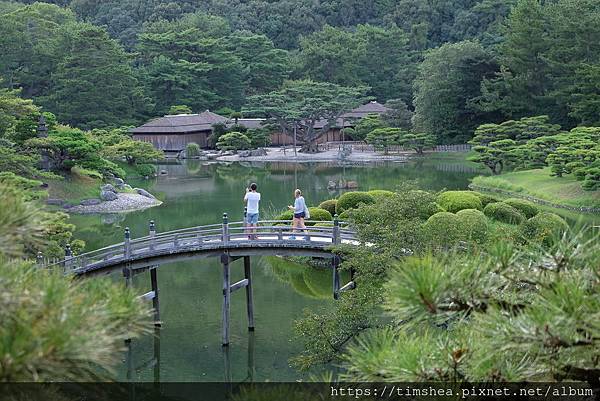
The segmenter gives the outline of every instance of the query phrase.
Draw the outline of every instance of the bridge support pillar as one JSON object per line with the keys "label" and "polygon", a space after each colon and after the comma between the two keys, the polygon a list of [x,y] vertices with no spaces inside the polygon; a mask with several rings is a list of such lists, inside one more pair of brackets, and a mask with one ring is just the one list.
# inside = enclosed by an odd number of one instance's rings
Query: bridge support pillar
{"label": "bridge support pillar", "polygon": [[254,324],[253,301],[252,284],[251,263],[250,256],[244,256],[244,274],[247,281],[246,290],[247,311],[248,323],[248,331],[254,331]]}
{"label": "bridge support pillar", "polygon": [[222,318],[222,346],[229,346],[229,331],[230,309],[231,284],[230,281],[230,256],[224,253],[221,257],[221,262],[223,266],[223,295]]}
{"label": "bridge support pillar", "polygon": [[333,285],[333,297],[337,300],[339,296],[340,284],[340,278],[338,268],[340,261],[340,260],[339,256],[335,255],[332,259],[332,263]]}
{"label": "bridge support pillar", "polygon": [[154,325],[157,327],[161,327],[162,323],[160,320],[159,296],[159,289],[157,279],[157,270],[156,266],[150,269],[151,289],[153,293],[152,304],[154,312]]}

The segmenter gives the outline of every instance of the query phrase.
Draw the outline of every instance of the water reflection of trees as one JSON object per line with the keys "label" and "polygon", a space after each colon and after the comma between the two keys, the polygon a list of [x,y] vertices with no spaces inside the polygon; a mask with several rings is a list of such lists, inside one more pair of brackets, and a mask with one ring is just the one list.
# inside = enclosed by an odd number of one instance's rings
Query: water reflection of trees
{"label": "water reflection of trees", "polygon": [[[332,272],[330,268],[326,267],[318,267],[308,264],[304,264],[280,257],[271,256],[261,258],[262,262],[267,269],[279,280],[291,286],[298,294],[315,299],[331,299],[333,295],[332,280]],[[349,274],[345,272],[340,273],[341,279],[344,282],[349,280]]]}

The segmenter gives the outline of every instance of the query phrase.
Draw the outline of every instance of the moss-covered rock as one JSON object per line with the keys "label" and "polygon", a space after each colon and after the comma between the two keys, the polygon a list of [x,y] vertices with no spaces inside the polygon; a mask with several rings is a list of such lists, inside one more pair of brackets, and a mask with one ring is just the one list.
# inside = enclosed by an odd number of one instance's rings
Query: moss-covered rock
{"label": "moss-covered rock", "polygon": [[516,198],[510,198],[502,201],[507,204],[508,204],[516,209],[524,215],[528,219],[537,215],[540,211],[538,207],[534,203],[527,200]]}
{"label": "moss-covered rock", "polygon": [[336,214],[336,211],[337,199],[329,199],[331,200],[326,200],[320,203],[318,206],[320,208],[328,211],[332,216]]}
{"label": "moss-covered rock", "polygon": [[541,212],[521,224],[519,228],[520,234],[524,241],[536,242],[548,246],[552,245],[557,238],[568,228],[566,221],[561,217],[556,214],[547,212]]}
{"label": "moss-covered rock", "polygon": [[352,191],[342,194],[339,198],[336,207],[336,214],[341,215],[344,211],[357,208],[361,204],[371,204],[375,203],[375,198],[367,192]]}
{"label": "moss-covered rock", "polygon": [[487,241],[489,231],[488,222],[488,218],[481,211],[474,209],[465,209],[460,211],[456,214],[459,219],[460,223],[459,231],[461,236],[468,241],[473,241],[477,243],[482,244]]}
{"label": "moss-covered rock", "polygon": [[470,191],[447,191],[440,194],[437,199],[437,203],[445,210],[451,213],[455,213],[461,210],[470,209],[482,210],[483,206],[479,197],[474,193]]}
{"label": "moss-covered rock", "polygon": [[494,203],[491,203],[486,206],[483,211],[486,216],[490,218],[504,223],[515,224],[520,224],[525,220],[525,216],[515,208],[508,204],[503,202],[498,202]]}

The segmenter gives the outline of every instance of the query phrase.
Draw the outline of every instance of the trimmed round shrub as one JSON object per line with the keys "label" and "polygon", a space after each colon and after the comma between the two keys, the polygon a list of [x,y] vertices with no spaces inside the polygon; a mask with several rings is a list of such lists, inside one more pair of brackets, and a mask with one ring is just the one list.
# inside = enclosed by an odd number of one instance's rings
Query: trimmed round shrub
{"label": "trimmed round shrub", "polygon": [[293,218],[293,210],[285,210],[285,211],[278,215],[274,220],[278,220],[291,221]]}
{"label": "trimmed round shrub", "polygon": [[511,224],[518,224],[522,223],[525,219],[524,215],[516,209],[510,205],[503,202],[497,202],[495,203],[491,203],[486,206],[483,211],[486,216],[495,220],[506,223]]}
{"label": "trimmed round shrub", "polygon": [[336,214],[341,215],[344,211],[357,208],[361,204],[371,204],[375,203],[375,198],[367,192],[352,191],[344,193],[340,196],[336,205]]}
{"label": "trimmed round shrub", "polygon": [[371,190],[367,192],[367,193],[372,196],[377,201],[393,196],[395,193],[391,191],[385,190]]}
{"label": "trimmed round shrub", "polygon": [[192,157],[196,157],[200,155],[201,149],[200,147],[197,143],[191,142],[186,145],[186,157],[190,158]]}
{"label": "trimmed round shrub", "polygon": [[556,214],[547,212],[541,212],[524,222],[519,228],[520,233],[524,240],[529,241],[537,242],[550,247],[554,242],[568,227],[567,223],[563,218]]}
{"label": "trimmed round shrub", "polygon": [[446,248],[454,246],[460,240],[460,227],[461,223],[458,216],[449,212],[440,212],[433,215],[427,220],[423,226],[423,231],[425,238],[429,245],[435,248]]}
{"label": "trimmed round shrub", "polygon": [[336,199],[332,199],[330,200],[326,200],[320,203],[318,206],[320,208],[328,211],[332,216],[336,214],[336,207],[337,201]]}
{"label": "trimmed round shrub", "polygon": [[475,209],[465,209],[460,211],[456,214],[460,222],[460,233],[464,239],[475,242],[480,244],[485,243],[488,237],[489,228],[488,227],[488,220],[484,213]]}
{"label": "trimmed round shrub", "polygon": [[347,210],[338,215],[338,218],[343,221],[348,219],[349,217],[350,219],[350,210]]}
{"label": "trimmed round shrub", "polygon": [[[330,213],[326,210],[316,207],[310,207],[309,210],[310,215],[310,219],[305,220],[318,221],[333,221],[333,218]],[[286,210],[276,217],[275,220],[279,220],[290,221],[293,219],[293,210]],[[314,223],[306,223],[307,227],[316,224]]]}
{"label": "trimmed round shrub", "polygon": [[[321,208],[315,207],[311,207],[309,208],[310,218],[306,220],[317,221],[332,221],[333,218],[330,212]],[[307,226],[311,226],[315,224],[316,223],[306,223]]]}
{"label": "trimmed round shrub", "polygon": [[500,201],[500,200],[490,195],[474,191],[472,193],[479,197],[483,207],[484,207],[491,203],[495,203]]}
{"label": "trimmed round shrub", "polygon": [[148,164],[140,164],[136,165],[136,171],[140,176],[145,177],[153,177],[156,173],[156,169],[154,165]]}
{"label": "trimmed round shrub", "polygon": [[524,215],[528,219],[537,215],[540,211],[538,207],[532,202],[527,200],[516,198],[510,198],[503,201],[504,203],[508,204],[516,209]]}
{"label": "trimmed round shrub", "polygon": [[451,213],[455,213],[461,210],[468,209],[473,209],[482,210],[483,206],[479,197],[471,191],[447,191],[440,194],[437,199],[437,203],[445,210]]}

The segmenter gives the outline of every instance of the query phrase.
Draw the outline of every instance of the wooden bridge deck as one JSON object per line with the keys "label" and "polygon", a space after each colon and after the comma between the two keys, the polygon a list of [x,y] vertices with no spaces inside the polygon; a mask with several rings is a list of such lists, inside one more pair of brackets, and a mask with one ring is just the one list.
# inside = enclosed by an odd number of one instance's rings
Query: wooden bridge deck
{"label": "wooden bridge deck", "polygon": [[225,223],[198,226],[161,233],[156,233],[152,224],[148,235],[140,238],[132,239],[128,229],[126,229],[123,242],[73,257],[68,249],[64,260],[46,266],[62,265],[66,273],[81,275],[105,274],[125,268],[133,270],[146,269],[154,266],[181,260],[208,257],[216,257],[225,254],[233,257],[264,255],[331,257],[330,249],[332,245],[357,243],[354,231],[344,227],[344,223],[334,222],[331,227],[309,226],[302,232],[292,232],[289,221],[261,221],[258,228],[253,232],[254,238],[249,240],[249,228],[242,222],[227,223],[225,216]]}

